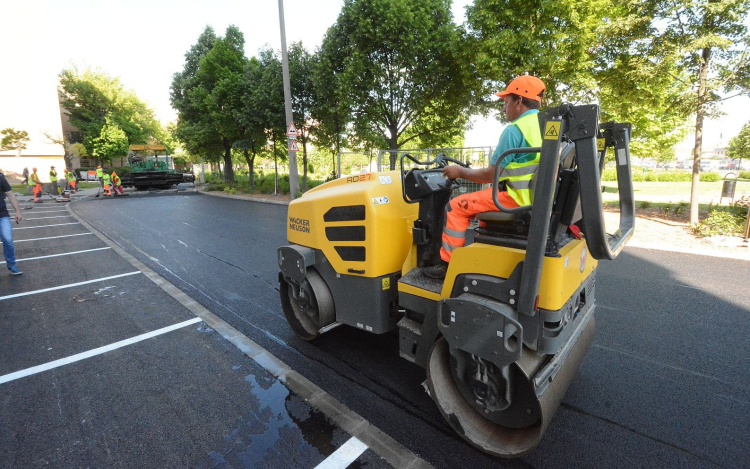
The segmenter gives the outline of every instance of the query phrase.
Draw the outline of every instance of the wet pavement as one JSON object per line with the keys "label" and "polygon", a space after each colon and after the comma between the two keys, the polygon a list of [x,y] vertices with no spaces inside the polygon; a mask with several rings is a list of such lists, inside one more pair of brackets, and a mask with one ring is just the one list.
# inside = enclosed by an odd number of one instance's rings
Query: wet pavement
{"label": "wet pavement", "polygon": [[[100,237],[68,212],[64,203],[31,204],[21,199],[23,221],[13,229],[20,276],[9,276],[0,268],[0,322],[5,332],[0,348],[0,467],[109,467],[230,467],[313,468],[324,462],[331,467],[393,467],[387,461],[335,422],[345,417],[361,427],[365,426],[341,409],[323,413],[308,402],[313,398],[323,408],[338,405],[313,385],[207,311],[206,322],[195,315],[195,303],[149,269],[122,256],[119,247]],[[360,431],[365,441],[378,433]],[[302,390],[303,394],[290,390],[290,383]]]}

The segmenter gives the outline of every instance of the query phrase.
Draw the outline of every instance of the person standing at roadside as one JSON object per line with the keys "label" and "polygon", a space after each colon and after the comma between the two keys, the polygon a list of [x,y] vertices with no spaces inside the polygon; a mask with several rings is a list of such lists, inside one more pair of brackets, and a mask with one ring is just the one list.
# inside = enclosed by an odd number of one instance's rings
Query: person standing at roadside
{"label": "person standing at roadside", "polygon": [[103,173],[102,166],[100,165],[98,165],[96,171],[96,176],[100,183],[100,187],[103,188],[104,184],[103,179]]}
{"label": "person standing at roadside", "polygon": [[24,178],[22,182],[22,184],[28,184],[29,174],[29,172],[28,167],[24,167],[23,172],[23,174],[22,172]]}
{"label": "person standing at roadside", "polygon": [[5,198],[7,197],[15,211],[15,220],[18,224],[22,219],[20,208],[12,189],[2,173],[0,171],[0,202],[0,240],[3,244],[3,252],[6,263],[6,266],[12,275],[20,275],[23,273],[17,268],[12,233],[12,223],[9,212],[6,207]]}
{"label": "person standing at roadside", "polygon": [[41,181],[37,172],[37,168],[33,168],[33,173],[30,175],[29,186],[33,186],[34,198],[34,203],[38,203],[41,202],[42,190],[42,186]]}
{"label": "person standing at roadside", "polygon": [[54,166],[51,166],[50,173],[49,171],[50,181],[53,187],[53,196],[55,196],[59,195],[59,191],[57,182],[58,180],[57,174]]}

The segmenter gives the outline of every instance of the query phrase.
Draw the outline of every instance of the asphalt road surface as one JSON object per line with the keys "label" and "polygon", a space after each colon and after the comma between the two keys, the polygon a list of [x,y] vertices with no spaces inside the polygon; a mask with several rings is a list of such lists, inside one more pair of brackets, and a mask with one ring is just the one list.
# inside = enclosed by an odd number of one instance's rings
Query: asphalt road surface
{"label": "asphalt road surface", "polygon": [[597,329],[595,341],[544,438],[535,451],[521,460],[502,461],[483,455],[455,436],[423,389],[424,370],[399,358],[397,332],[378,336],[348,327],[338,327],[309,344],[295,337],[287,325],[279,304],[276,247],[286,244],[286,206],[192,194],[77,201],[72,210],[170,282],[429,463],[440,468],[473,467],[750,467],[750,346],[746,326],[750,310],[750,266],[747,262],[662,251],[628,248],[613,262],[601,262],[597,280]]}

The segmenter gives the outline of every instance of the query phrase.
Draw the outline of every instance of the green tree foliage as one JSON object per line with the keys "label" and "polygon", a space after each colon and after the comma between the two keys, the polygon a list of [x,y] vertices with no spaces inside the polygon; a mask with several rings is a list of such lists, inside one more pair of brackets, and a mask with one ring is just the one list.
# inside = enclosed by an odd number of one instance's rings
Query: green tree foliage
{"label": "green tree foliage", "polygon": [[[89,69],[80,71],[75,67],[61,71],[59,91],[62,106],[69,114],[71,124],[79,129],[83,137],[83,144],[89,154],[108,160],[114,155],[107,155],[95,150],[97,144],[101,150],[102,132],[105,126],[119,128],[125,135],[129,144],[145,144],[151,139],[157,139],[165,132],[151,109],[136,96],[134,92],[125,89],[118,78],[112,78],[102,71]],[[106,130],[105,135],[112,136],[111,130]]]}
{"label": "green tree foliage", "polygon": [[26,144],[29,140],[28,133],[23,130],[16,130],[13,128],[6,128],[0,132],[3,137],[0,141],[0,151],[13,150],[17,151],[17,156],[21,155],[22,150],[26,149]]}
{"label": "green tree foliage", "polygon": [[750,122],[747,122],[742,128],[738,135],[737,135],[731,139],[727,148],[727,156],[734,160],[739,160],[739,164],[738,169],[741,168],[741,163],[743,159],[750,160]]}
{"label": "green tree foliage", "polygon": [[427,0],[416,2],[405,0],[346,0],[340,16],[324,37],[320,52],[325,61],[333,61],[333,67],[318,69],[329,74],[318,78],[336,83],[352,113],[353,130],[360,139],[386,143],[389,149],[396,149],[416,139],[428,140],[435,144],[450,140],[465,129],[468,112],[472,106],[475,80],[471,79],[469,64],[461,59],[462,40],[458,28],[452,23],[449,0]]}
{"label": "green tree foliage", "polygon": [[92,156],[106,161],[110,161],[116,157],[123,157],[127,155],[129,146],[127,134],[121,128],[109,118],[106,118],[106,122],[102,127],[99,136],[91,139],[92,151]]}
{"label": "green tree foliage", "polygon": [[203,156],[210,162],[219,162],[223,156],[224,151],[221,138],[213,129],[208,115],[204,111],[203,101],[199,98],[201,84],[197,76],[201,61],[212,48],[217,37],[212,27],[207,26],[196,42],[185,55],[185,63],[182,71],[174,74],[170,91],[170,99],[172,107],[178,111],[178,119],[172,133],[177,140],[181,142],[188,153]]}
{"label": "green tree foliage", "polygon": [[633,123],[635,129],[631,149],[634,155],[664,160],[673,158],[672,147],[684,137],[686,109],[683,86],[680,82],[680,73],[671,50],[661,41],[652,40],[656,31],[655,20],[661,12],[659,3],[636,0],[614,3],[601,0],[540,0],[533,2],[517,0],[477,0],[467,10],[469,44],[476,49],[476,67],[486,86],[485,93],[503,88],[514,77],[526,73],[542,78],[547,86],[545,105],[553,106],[565,102],[600,102],[603,119]]}
{"label": "green tree foliage", "polygon": [[234,143],[242,137],[237,114],[241,102],[243,78],[247,61],[244,55],[244,37],[237,27],[232,25],[228,27],[224,37],[215,37],[211,28],[207,27],[197,43],[186,55],[186,63],[183,72],[173,76],[172,95],[172,104],[180,113],[175,135],[185,143],[189,150],[216,154],[216,149],[221,148],[224,165],[224,177],[227,182],[234,182],[234,174],[232,160],[232,150]]}

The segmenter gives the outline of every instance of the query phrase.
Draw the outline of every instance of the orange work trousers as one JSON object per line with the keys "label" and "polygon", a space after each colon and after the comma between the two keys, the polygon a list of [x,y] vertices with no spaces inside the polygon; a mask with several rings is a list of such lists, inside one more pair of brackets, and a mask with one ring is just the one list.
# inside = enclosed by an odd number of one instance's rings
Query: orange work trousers
{"label": "orange work trousers", "polygon": [[34,200],[35,202],[40,200],[42,195],[42,185],[38,182],[34,187]]}
{"label": "orange work trousers", "polygon": [[[453,250],[465,245],[466,232],[472,219],[478,214],[484,212],[499,211],[492,199],[492,187],[483,190],[465,194],[454,198],[446,206],[446,219],[442,237],[442,246],[440,252],[441,259],[446,262],[450,262]],[[503,207],[514,208],[520,206],[504,190],[498,193],[498,198]]]}

